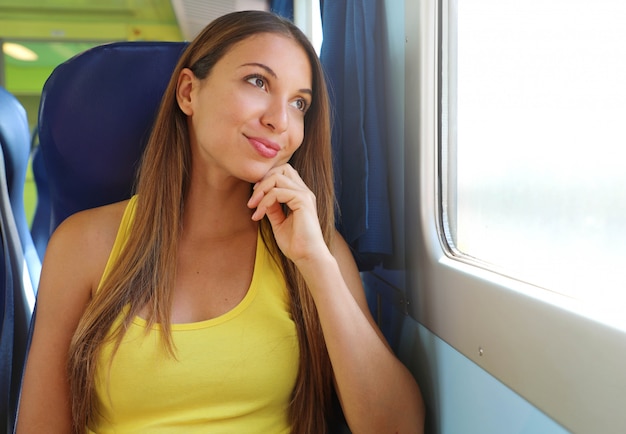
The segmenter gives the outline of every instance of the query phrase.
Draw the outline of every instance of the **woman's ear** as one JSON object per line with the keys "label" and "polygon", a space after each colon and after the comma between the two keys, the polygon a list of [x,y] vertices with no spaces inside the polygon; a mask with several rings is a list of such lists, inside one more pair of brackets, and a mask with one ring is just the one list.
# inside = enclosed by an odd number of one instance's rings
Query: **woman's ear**
{"label": "woman's ear", "polygon": [[188,68],[184,68],[180,73],[178,79],[176,91],[176,96],[178,104],[182,112],[189,116],[193,114],[192,99],[192,91],[195,85],[196,79],[194,73]]}

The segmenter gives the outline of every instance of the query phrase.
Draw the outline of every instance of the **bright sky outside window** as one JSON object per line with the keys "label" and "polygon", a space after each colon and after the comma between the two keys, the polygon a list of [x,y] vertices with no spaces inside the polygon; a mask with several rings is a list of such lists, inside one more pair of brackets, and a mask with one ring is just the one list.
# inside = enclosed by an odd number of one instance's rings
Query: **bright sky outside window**
{"label": "bright sky outside window", "polygon": [[455,158],[456,179],[447,209],[454,226],[450,230],[456,249],[466,255],[477,258],[512,276],[554,291],[619,312],[626,304],[626,152],[626,135],[623,127],[626,116],[626,3],[620,0],[524,0],[465,0],[451,2],[450,10],[458,14],[451,19],[450,65],[452,81],[449,94],[450,124],[446,135],[452,140],[450,158]]}

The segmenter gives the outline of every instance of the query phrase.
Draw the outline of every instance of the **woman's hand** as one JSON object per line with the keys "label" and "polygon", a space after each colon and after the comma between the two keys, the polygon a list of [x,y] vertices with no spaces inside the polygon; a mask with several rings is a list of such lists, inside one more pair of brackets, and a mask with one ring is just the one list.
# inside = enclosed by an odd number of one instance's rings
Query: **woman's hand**
{"label": "woman's hand", "polygon": [[[296,170],[290,164],[284,164],[269,171],[264,178],[255,185],[253,193],[247,204],[249,208],[257,208],[252,216],[252,220],[259,221],[266,215],[271,223],[277,243],[283,253],[290,259],[296,263],[313,258],[321,252],[328,251],[323,238],[317,213],[315,196],[300,177]],[[287,214],[283,211],[283,204],[287,206],[289,210]]]}

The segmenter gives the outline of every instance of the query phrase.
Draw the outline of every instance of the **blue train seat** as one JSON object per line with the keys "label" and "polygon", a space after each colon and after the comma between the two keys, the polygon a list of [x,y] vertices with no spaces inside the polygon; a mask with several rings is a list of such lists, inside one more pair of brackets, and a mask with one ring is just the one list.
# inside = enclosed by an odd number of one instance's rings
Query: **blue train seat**
{"label": "blue train seat", "polygon": [[183,42],[117,42],[92,48],[59,65],[48,79],[43,88],[39,113],[39,147],[43,161],[43,171],[37,164],[33,168],[38,185],[49,196],[49,210],[41,208],[32,230],[38,234],[38,244],[42,233],[48,236],[68,216],[78,211],[130,198],[135,179],[135,173],[163,93],[176,63],[187,43]]}
{"label": "blue train seat", "polygon": [[[4,89],[0,87],[0,143],[2,150],[0,154],[0,432],[11,432],[15,417],[23,368],[27,347],[29,327],[35,299],[32,282],[25,263],[26,252],[23,246],[31,248],[30,256],[34,250],[26,222],[23,206],[23,187],[30,143],[25,111],[19,102]],[[34,261],[40,266],[35,251]],[[20,237],[25,237],[23,242]]]}
{"label": "blue train seat", "polygon": [[28,223],[26,219],[24,205],[24,186],[30,151],[30,135],[26,111],[19,101],[5,89],[0,87],[0,145],[2,149],[5,167],[5,176],[11,208],[18,232],[24,259],[23,273],[29,278],[24,282],[35,291],[38,285],[41,268],[41,262],[35,248],[30,232]]}

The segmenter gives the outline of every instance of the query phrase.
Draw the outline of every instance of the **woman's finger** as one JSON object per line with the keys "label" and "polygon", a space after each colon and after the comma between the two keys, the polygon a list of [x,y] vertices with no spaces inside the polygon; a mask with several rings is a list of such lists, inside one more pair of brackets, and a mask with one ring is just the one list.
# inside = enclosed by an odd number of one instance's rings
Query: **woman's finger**
{"label": "woman's finger", "polygon": [[315,209],[315,199],[313,193],[308,190],[297,190],[292,188],[274,187],[267,192],[262,194],[255,192],[249,203],[249,206],[255,198],[255,195],[261,199],[255,200],[257,209],[253,215],[253,220],[260,220],[266,214],[268,209],[273,208],[274,212],[280,210],[283,215],[280,205],[285,204],[293,213],[302,209],[309,208],[314,211]]}
{"label": "woman's finger", "polygon": [[280,188],[291,189],[295,191],[307,191],[309,190],[297,173],[290,165],[287,164],[273,169],[260,181],[255,184],[252,195],[248,202],[248,207],[253,208],[258,207],[260,202],[266,194],[275,188]]}

